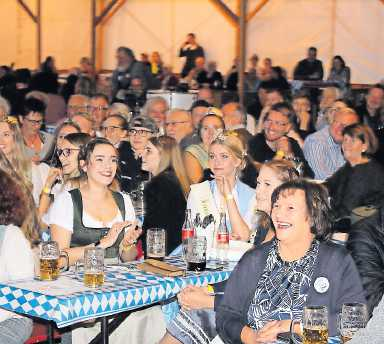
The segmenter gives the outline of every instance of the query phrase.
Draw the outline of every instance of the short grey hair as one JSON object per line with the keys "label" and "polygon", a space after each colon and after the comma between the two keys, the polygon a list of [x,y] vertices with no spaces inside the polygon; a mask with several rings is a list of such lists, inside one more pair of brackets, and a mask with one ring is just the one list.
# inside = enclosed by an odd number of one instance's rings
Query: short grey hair
{"label": "short grey hair", "polygon": [[156,97],[149,98],[145,104],[142,110],[142,115],[147,116],[148,116],[148,112],[149,112],[152,106],[159,102],[166,104],[167,108],[168,109],[169,109],[169,105],[166,99],[160,96],[154,96]]}

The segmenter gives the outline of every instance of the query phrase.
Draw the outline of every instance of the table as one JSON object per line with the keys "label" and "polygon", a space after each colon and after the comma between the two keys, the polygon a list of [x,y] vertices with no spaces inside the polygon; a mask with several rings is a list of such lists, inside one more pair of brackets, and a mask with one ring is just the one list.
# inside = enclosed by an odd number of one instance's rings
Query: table
{"label": "table", "polygon": [[[138,262],[106,267],[105,274],[105,282],[103,287],[95,289],[85,287],[82,282],[82,275],[78,276],[72,271],[61,274],[58,280],[53,282],[33,281],[14,281],[0,285],[0,307],[15,312],[55,322],[57,327],[61,328],[90,319],[102,318],[102,331],[105,337],[108,316],[122,312],[133,310],[170,299],[188,284],[199,286],[216,283],[226,280],[229,276],[234,264],[230,264],[221,271],[188,272],[182,277],[164,277],[139,271],[136,266]],[[186,266],[181,257],[167,257],[166,262],[179,266]],[[107,344],[108,340],[104,338],[103,342]]]}

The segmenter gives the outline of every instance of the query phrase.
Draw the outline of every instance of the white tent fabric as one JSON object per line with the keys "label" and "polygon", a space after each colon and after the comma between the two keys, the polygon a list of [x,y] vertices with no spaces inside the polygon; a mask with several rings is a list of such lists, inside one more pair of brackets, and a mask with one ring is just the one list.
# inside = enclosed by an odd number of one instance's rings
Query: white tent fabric
{"label": "white tent fabric", "polygon": [[[323,61],[326,73],[328,75],[330,61],[334,55],[342,55],[352,70],[352,82],[375,83],[384,77],[384,44],[384,5],[378,0],[270,0],[255,16],[248,24],[247,56],[257,53],[261,57],[271,57],[275,65],[281,65],[291,74],[296,62],[305,56],[307,47],[315,45],[318,49],[318,56]],[[206,50],[208,60],[219,60],[219,69],[224,72],[229,69],[235,54],[235,29],[215,8],[209,0],[129,0],[106,25],[104,32],[105,47],[103,60],[106,68],[113,68],[115,61],[111,51],[120,45],[127,45],[133,48],[137,53],[158,50],[163,56],[166,63],[174,65],[175,72],[180,70],[181,61],[177,57],[178,49],[188,32],[195,32],[200,43]],[[260,0],[249,0],[248,11],[250,11]],[[236,0],[225,0],[229,7],[234,9]]]}
{"label": "white tent fabric", "polygon": [[[261,58],[271,57],[275,65],[281,65],[291,74],[295,63],[305,56],[307,47],[316,45],[327,74],[332,56],[340,53],[352,70],[352,82],[375,83],[384,77],[384,4],[379,0],[270,0],[248,24],[247,56],[257,53]],[[179,47],[188,32],[195,32],[199,41],[206,51],[208,60],[218,61],[220,70],[225,73],[230,67],[235,56],[235,28],[216,8],[210,0],[127,0],[123,6],[114,14],[98,32],[98,40],[102,38],[102,56],[98,56],[102,68],[113,69],[115,65],[115,49],[122,44],[131,47],[138,55],[143,52],[160,51],[166,64],[173,65],[175,73],[179,71],[183,61],[177,57]],[[80,57],[90,55],[91,27],[90,20],[91,0],[51,0],[42,2],[42,58],[51,55],[55,56],[58,68],[67,69],[77,65]],[[0,0],[0,21],[2,25],[0,32],[0,40],[4,49],[0,49],[0,64],[9,64],[15,61],[15,67],[36,67],[36,28],[31,20],[15,0]],[[261,0],[248,0],[248,11],[252,10]],[[231,9],[235,10],[237,0],[223,0]],[[32,10],[36,9],[36,0],[25,0]]]}

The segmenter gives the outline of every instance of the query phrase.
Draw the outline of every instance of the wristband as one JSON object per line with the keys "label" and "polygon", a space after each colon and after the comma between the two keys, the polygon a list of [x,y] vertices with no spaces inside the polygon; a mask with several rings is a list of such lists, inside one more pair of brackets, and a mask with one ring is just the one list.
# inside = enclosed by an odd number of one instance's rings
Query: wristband
{"label": "wristband", "polygon": [[51,188],[45,186],[42,190],[42,193],[49,195],[51,194]]}
{"label": "wristband", "polygon": [[284,151],[280,150],[277,150],[275,155],[276,157],[281,159],[284,158],[285,154]]}
{"label": "wristband", "polygon": [[100,245],[101,241],[99,240],[94,243],[94,247],[98,247]]}
{"label": "wristband", "polygon": [[207,289],[208,293],[214,293],[214,287],[213,289],[212,285],[207,285]]}
{"label": "wristband", "polygon": [[225,195],[225,199],[226,201],[231,200],[235,199],[234,198],[233,194],[231,193]]}

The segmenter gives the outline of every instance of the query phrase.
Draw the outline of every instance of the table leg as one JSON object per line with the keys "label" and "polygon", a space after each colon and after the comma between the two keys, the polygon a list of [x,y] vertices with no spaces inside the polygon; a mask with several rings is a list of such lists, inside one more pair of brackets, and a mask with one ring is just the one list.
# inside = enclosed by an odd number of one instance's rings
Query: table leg
{"label": "table leg", "polygon": [[109,343],[108,318],[106,317],[102,317],[101,320],[101,343],[103,344],[107,344]]}

